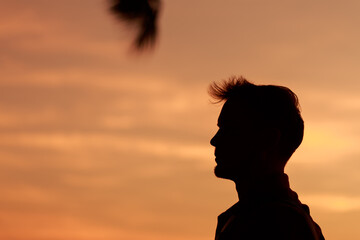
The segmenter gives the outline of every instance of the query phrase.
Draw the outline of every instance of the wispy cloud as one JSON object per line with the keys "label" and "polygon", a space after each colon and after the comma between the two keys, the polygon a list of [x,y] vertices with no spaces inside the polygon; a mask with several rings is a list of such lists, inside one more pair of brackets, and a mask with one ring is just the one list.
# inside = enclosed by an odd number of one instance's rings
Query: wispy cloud
{"label": "wispy cloud", "polygon": [[359,211],[360,209],[360,196],[352,196],[354,197],[339,195],[334,195],[330,194],[324,195],[319,194],[315,195],[304,195],[300,198],[312,206],[323,210],[331,211],[344,212]]}

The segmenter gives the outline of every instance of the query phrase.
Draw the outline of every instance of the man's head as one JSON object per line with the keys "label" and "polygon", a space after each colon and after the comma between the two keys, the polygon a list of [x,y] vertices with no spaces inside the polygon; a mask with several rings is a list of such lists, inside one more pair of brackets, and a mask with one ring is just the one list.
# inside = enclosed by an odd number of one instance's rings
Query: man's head
{"label": "man's head", "polygon": [[219,129],[215,136],[211,139],[211,143],[215,148],[215,153],[217,165],[215,169],[216,176],[234,180],[258,172],[263,172],[272,173],[283,169],[286,163],[302,141],[303,136],[304,124],[300,114],[299,105],[297,97],[290,89],[281,86],[267,85],[255,85],[242,78],[231,77],[228,81],[224,81],[221,85],[214,83],[210,86],[209,92],[212,97],[219,102],[225,101],[224,105],[219,116],[218,123]]}

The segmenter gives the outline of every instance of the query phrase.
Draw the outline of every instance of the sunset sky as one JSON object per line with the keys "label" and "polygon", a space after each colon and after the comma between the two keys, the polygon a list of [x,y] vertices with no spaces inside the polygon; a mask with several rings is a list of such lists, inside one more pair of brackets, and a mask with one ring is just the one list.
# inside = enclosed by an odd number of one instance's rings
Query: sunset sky
{"label": "sunset sky", "polygon": [[256,84],[274,84],[287,86],[298,95],[305,124],[304,141],[286,167],[292,189],[298,192],[301,201],[309,205],[314,219],[320,225],[327,240],[341,240],[360,239],[360,29],[360,1],[306,0],[164,0],[159,25],[160,29],[159,38],[155,49],[141,54],[130,52],[133,35],[108,12],[107,0],[0,0],[0,239],[11,240],[202,240],[214,238],[217,216],[237,201],[234,185],[231,181],[218,179],[213,175],[214,162],[213,149],[208,142],[217,130],[216,122],[222,104],[211,104],[207,91],[209,84],[236,75],[242,75]]}

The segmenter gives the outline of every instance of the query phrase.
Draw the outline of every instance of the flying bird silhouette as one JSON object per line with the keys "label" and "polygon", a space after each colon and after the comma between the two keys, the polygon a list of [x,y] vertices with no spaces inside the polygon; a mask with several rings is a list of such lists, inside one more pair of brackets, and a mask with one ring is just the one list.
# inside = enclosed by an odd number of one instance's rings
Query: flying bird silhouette
{"label": "flying bird silhouette", "polygon": [[161,0],[110,0],[110,9],[112,13],[116,15],[119,20],[126,23],[136,30],[137,34],[134,40],[133,44],[137,50],[142,50],[146,48],[152,47],[155,45],[157,36],[157,21],[160,9],[161,4]]}

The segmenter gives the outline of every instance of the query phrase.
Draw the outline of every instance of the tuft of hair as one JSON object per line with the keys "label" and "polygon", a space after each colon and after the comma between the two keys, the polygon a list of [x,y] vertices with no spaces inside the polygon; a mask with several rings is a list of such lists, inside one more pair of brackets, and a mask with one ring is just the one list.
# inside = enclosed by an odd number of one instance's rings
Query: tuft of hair
{"label": "tuft of hair", "polygon": [[239,88],[249,87],[256,86],[248,81],[242,76],[232,76],[227,80],[223,80],[222,82],[218,83],[214,82],[210,84],[208,91],[209,95],[214,99],[213,103],[217,103],[228,100],[228,99],[236,93]]}

